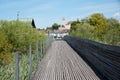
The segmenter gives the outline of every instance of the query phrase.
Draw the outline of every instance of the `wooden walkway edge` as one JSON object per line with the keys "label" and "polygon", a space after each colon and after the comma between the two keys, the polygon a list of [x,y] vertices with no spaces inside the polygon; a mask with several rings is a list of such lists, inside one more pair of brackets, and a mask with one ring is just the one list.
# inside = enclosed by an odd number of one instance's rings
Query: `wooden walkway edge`
{"label": "wooden walkway edge", "polygon": [[46,54],[46,55],[38,66],[38,68],[33,78],[33,80],[100,80],[93,71],[83,60],[68,44],[64,41],[54,41],[51,46],[48,50]]}

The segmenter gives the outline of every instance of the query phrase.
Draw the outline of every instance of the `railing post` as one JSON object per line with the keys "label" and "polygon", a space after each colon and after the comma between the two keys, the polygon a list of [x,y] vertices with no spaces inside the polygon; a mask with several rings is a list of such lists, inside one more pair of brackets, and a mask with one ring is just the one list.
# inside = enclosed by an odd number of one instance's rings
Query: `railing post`
{"label": "railing post", "polygon": [[42,47],[41,45],[42,49],[42,59],[44,55],[44,41],[42,41]]}
{"label": "railing post", "polygon": [[39,50],[40,50],[39,53],[39,59],[41,62],[41,42],[40,40],[39,47],[40,45]]}
{"label": "railing post", "polygon": [[46,41],[46,50],[49,46],[49,37],[50,37],[49,35]]}
{"label": "railing post", "polygon": [[15,80],[19,80],[19,53],[17,51],[15,54],[15,64],[16,68],[15,73]]}
{"label": "railing post", "polygon": [[40,46],[40,50],[41,50],[40,54],[40,58],[42,58],[43,51],[42,46],[42,42],[41,40]]}
{"label": "railing post", "polygon": [[31,80],[32,78],[32,48],[30,44],[29,49],[29,60],[30,68],[29,79]]}
{"label": "railing post", "polygon": [[36,62],[38,66],[38,40],[36,43]]}

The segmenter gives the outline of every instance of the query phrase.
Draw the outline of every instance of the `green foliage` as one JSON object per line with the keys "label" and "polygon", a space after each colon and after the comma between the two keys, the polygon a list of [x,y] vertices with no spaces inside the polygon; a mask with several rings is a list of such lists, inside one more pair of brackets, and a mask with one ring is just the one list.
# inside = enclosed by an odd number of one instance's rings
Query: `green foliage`
{"label": "green foliage", "polygon": [[7,38],[9,43],[13,46],[12,50],[13,52],[18,51],[26,52],[27,49],[29,45],[35,44],[35,42],[41,40],[45,35],[38,31],[34,28],[28,24],[23,22],[18,21],[14,21],[6,22],[2,21],[3,24],[0,24],[4,26],[1,27],[2,30],[5,34]]}
{"label": "green foliage", "polygon": [[5,36],[3,32],[1,31],[1,27],[0,30],[0,65],[4,65],[9,63],[14,59],[10,56],[12,56],[12,51],[11,53],[12,45],[8,43],[8,41]]}
{"label": "green foliage", "polygon": [[95,13],[94,15],[93,13],[89,19],[89,21],[90,25],[94,26],[94,31],[97,37],[99,37],[99,39],[103,40],[103,37],[106,31],[106,30],[108,27],[107,21],[103,15],[98,13]]}
{"label": "green foliage", "polygon": [[89,22],[89,18],[87,17],[82,19],[81,20],[81,24],[88,23]]}
{"label": "green foliage", "polygon": [[93,28],[90,24],[86,23],[83,23],[85,24],[79,24],[75,25],[77,26],[77,29],[76,30],[72,30],[72,32],[70,34],[74,36],[75,35],[77,37],[86,38],[91,39],[91,36],[95,35],[93,34],[94,28],[94,26]]}
{"label": "green foliage", "polygon": [[78,29],[76,28],[80,25],[80,21],[76,20],[78,21],[74,21],[71,25],[71,31],[74,31]]}
{"label": "green foliage", "polygon": [[15,80],[15,67],[14,62],[10,63],[9,65],[1,66],[0,69],[0,80]]}
{"label": "green foliage", "polygon": [[[1,65],[10,63],[11,62],[13,58],[12,56],[13,54],[11,53],[18,51],[22,52],[20,53],[23,54],[27,53],[29,45],[33,45],[34,48],[35,46],[36,41],[40,41],[45,39],[46,37],[45,33],[41,31],[39,31],[34,28],[32,28],[32,26],[30,24],[18,21],[19,20],[15,21],[7,21],[1,20],[0,23],[0,40],[1,38],[0,43],[0,63]],[[35,50],[36,49],[32,50],[35,51]]]}
{"label": "green foliage", "polygon": [[119,25],[119,21],[113,18],[109,18],[108,20],[107,18],[107,22],[110,30],[111,29],[114,27],[120,26]]}
{"label": "green foliage", "polygon": [[46,30],[52,30],[52,27],[47,27]]}
{"label": "green foliage", "polygon": [[[22,80],[29,80],[30,69],[29,58],[29,53],[24,54],[20,55],[19,56],[19,79]],[[38,63],[37,60],[36,54],[32,54],[32,75],[34,75],[36,71],[37,67],[37,66],[40,62],[40,61],[43,57],[47,49],[50,45],[52,40],[52,37],[46,40],[48,41],[46,43],[45,40],[39,41],[41,42],[37,44],[43,43],[43,45],[42,49],[40,45],[38,45],[39,50],[38,48]],[[0,74],[1,72],[0,76],[0,80],[15,80],[15,57],[13,61],[14,62],[9,63],[11,64],[6,65],[2,66],[4,65],[0,66]],[[32,48],[33,50],[33,45]]]}
{"label": "green foliage", "polygon": [[69,33],[71,36],[83,38],[89,39],[97,41],[108,44],[115,45],[120,45],[120,25],[119,21],[113,18],[107,19],[101,14],[97,13],[93,14],[88,18],[86,18],[82,19],[80,22],[74,21],[76,22],[72,23],[70,33]]}
{"label": "green foliage", "polygon": [[112,27],[110,25],[110,27],[104,36],[104,43],[106,43],[114,45],[120,45],[120,25],[115,26],[116,24]]}
{"label": "green foliage", "polygon": [[61,26],[56,23],[55,22],[52,26],[53,31],[55,28],[55,30],[59,28]]}
{"label": "green foliage", "polygon": [[[32,45],[32,74],[34,75],[35,72],[37,68],[37,65],[36,54],[34,54],[36,49],[36,42],[41,42],[43,43],[41,47],[40,45],[42,44],[38,43],[39,52],[38,50],[38,64],[39,62],[44,55],[48,47],[50,46],[51,40],[46,41],[47,36],[46,36],[44,31],[39,31],[33,28],[30,25],[23,22],[17,21],[0,21],[0,40],[1,38],[0,43],[0,80],[15,80],[15,60],[14,53],[15,51],[19,51],[20,52],[19,55],[20,53],[19,60],[19,68],[20,80],[29,80],[29,74],[30,70],[29,63],[29,58],[28,49],[29,45]],[[5,65],[6,64],[8,65]]]}
{"label": "green foliage", "polygon": [[[19,72],[20,75],[19,76],[20,80],[29,80],[29,69],[30,71],[29,62],[29,56],[27,53],[26,55],[22,55],[20,56],[19,65],[20,66],[19,69],[20,69]],[[0,67],[0,74],[1,72],[0,76],[0,80],[15,80],[15,61],[11,62],[10,64],[3,66]],[[36,60],[36,54],[32,54],[32,64],[33,62],[32,66],[32,70],[33,72],[32,73],[34,74],[36,70],[37,65]]]}
{"label": "green foliage", "polygon": [[104,36],[104,42],[110,44],[116,45],[120,45],[120,25],[119,21],[113,18],[111,18],[107,19],[107,21],[109,26],[105,35]]}

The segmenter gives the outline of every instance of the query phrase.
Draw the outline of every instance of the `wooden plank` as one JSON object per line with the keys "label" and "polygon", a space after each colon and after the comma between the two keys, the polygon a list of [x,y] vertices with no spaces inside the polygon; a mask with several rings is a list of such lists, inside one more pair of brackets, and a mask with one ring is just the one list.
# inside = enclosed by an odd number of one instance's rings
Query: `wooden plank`
{"label": "wooden plank", "polygon": [[33,80],[100,80],[92,70],[83,60],[65,41],[54,41],[51,46],[48,50],[45,56],[41,62],[38,66],[38,69],[35,75],[34,76]]}

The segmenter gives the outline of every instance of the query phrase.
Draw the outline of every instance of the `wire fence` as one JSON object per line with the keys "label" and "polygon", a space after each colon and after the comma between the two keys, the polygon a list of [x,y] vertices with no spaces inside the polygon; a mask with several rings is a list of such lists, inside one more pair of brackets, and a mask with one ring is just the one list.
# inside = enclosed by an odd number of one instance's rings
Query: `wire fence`
{"label": "wire fence", "polygon": [[48,36],[48,38],[46,40],[38,42],[37,40],[35,46],[31,46],[30,44],[29,49],[29,50],[27,54],[25,54],[21,55],[20,52],[15,52],[15,54],[14,61],[8,65],[4,66],[1,66],[0,69],[0,80],[31,80],[33,76],[36,71],[38,65],[44,56],[47,50],[50,46],[53,40],[54,40],[52,36]]}

